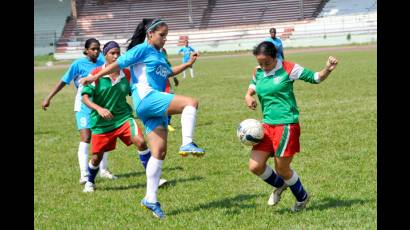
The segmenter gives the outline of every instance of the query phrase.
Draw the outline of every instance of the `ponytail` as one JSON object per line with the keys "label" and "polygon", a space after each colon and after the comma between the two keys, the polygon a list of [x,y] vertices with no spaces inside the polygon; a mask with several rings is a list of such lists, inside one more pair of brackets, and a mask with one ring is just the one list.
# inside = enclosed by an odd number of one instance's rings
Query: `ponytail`
{"label": "ponytail", "polygon": [[135,46],[144,42],[147,32],[147,26],[154,20],[152,19],[148,19],[144,18],[138,25],[135,30],[132,37],[127,41],[131,41],[126,49],[129,50]]}

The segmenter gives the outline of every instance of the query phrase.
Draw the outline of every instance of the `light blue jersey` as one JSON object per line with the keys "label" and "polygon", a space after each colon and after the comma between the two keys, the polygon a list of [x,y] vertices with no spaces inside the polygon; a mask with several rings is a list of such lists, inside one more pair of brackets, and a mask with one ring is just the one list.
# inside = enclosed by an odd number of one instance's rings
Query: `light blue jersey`
{"label": "light blue jersey", "polygon": [[277,50],[277,59],[282,60],[283,60],[282,54],[283,52],[283,48],[282,41],[278,38],[273,39],[270,37],[264,40],[267,41],[272,42],[275,46]]}
{"label": "light blue jersey", "polygon": [[154,90],[164,92],[168,81],[168,77],[172,74],[172,69],[167,63],[166,59],[161,52],[145,41],[144,43],[135,46],[117,59],[117,63],[121,69],[130,66],[131,74],[131,87],[133,102],[136,109],[141,102],[142,99]]}
{"label": "light blue jersey", "polygon": [[185,46],[181,48],[178,53],[183,53],[183,57],[182,62],[184,63],[188,62],[190,58],[190,54],[196,51],[190,46]]}
{"label": "light blue jersey", "polygon": [[100,55],[94,64],[89,58],[85,57],[80,58],[76,60],[72,63],[67,71],[60,80],[69,85],[73,80],[75,87],[77,90],[74,107],[74,111],[78,112],[79,111],[89,112],[91,111],[86,105],[81,102],[81,96],[82,86],[79,86],[79,79],[82,78],[87,77],[91,70],[104,64],[105,60],[104,56],[100,52]]}

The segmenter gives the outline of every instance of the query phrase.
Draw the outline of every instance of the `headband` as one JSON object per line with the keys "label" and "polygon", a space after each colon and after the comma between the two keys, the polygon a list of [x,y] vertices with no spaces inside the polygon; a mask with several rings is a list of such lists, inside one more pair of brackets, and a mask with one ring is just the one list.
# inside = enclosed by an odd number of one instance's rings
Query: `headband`
{"label": "headband", "polygon": [[104,57],[108,52],[109,50],[115,48],[119,48],[120,50],[120,48],[119,44],[114,41],[108,41],[110,42],[106,43],[103,49],[103,51]]}
{"label": "headband", "polygon": [[147,29],[147,33],[148,32],[150,31],[158,25],[162,23],[163,23],[167,24],[166,23],[165,21],[161,19],[158,19],[154,21],[153,22]]}

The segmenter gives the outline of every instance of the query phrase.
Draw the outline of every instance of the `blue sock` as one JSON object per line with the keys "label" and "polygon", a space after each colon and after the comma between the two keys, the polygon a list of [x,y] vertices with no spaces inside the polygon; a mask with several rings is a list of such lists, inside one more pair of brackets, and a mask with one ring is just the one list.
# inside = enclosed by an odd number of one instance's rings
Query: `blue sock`
{"label": "blue sock", "polygon": [[146,169],[148,162],[151,156],[151,153],[149,149],[148,149],[144,151],[138,151],[139,158],[141,162],[142,166],[143,164],[144,169]]}
{"label": "blue sock", "polygon": [[[307,193],[304,188],[298,176],[294,171],[293,174],[291,178],[287,181],[286,182],[289,186],[293,194],[296,198],[296,200],[300,202],[306,199],[307,195]],[[296,181],[295,180],[297,181],[292,184],[292,181]]]}
{"label": "blue sock", "polygon": [[91,163],[89,163],[88,168],[88,173],[89,171],[88,177],[88,181],[94,183],[95,179],[96,176],[99,170],[99,166],[92,166]]}
{"label": "blue sock", "polygon": [[281,177],[274,172],[271,167],[267,165],[265,171],[261,176],[260,174],[261,179],[262,179],[267,183],[274,187],[278,188],[282,186],[283,186],[284,182],[285,183],[282,177]]}

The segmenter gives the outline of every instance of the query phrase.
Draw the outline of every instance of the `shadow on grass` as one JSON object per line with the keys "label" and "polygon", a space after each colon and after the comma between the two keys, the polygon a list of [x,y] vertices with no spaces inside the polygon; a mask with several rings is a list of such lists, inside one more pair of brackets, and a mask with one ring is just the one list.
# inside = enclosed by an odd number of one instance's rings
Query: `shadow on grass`
{"label": "shadow on grass", "polygon": [[[139,184],[130,185],[114,186],[108,186],[98,187],[98,189],[103,191],[118,190],[125,190],[132,189],[145,188],[147,184],[143,183],[139,183]],[[164,185],[162,187],[174,186],[179,183],[185,183],[183,182],[202,180],[203,178],[204,177],[200,177],[196,176],[197,177],[185,178],[178,179],[172,180],[168,180],[168,182]]]}
{"label": "shadow on grass", "polygon": [[[321,200],[315,201],[315,199],[312,195],[311,199],[307,205],[306,211],[312,211],[317,210],[321,211],[325,209],[344,207],[349,207],[355,205],[363,205],[370,202],[374,201],[374,199],[340,199],[329,197],[325,198]],[[289,209],[291,208],[283,208],[279,210],[278,209],[277,213],[294,213]]]}
{"label": "shadow on grass", "polygon": [[[144,175],[145,177],[145,171],[135,171],[137,172],[132,172],[119,174],[115,174],[118,178],[122,178],[137,177]],[[179,170],[183,170],[184,169],[180,166],[175,167],[165,168],[161,171],[166,172]],[[142,166],[141,167],[142,169]]]}
{"label": "shadow on grass", "polygon": [[248,200],[252,199],[258,195],[254,194],[239,194],[234,197],[230,198],[226,198],[218,200],[203,204],[200,204],[194,207],[178,209],[169,211],[167,214],[171,216],[172,215],[177,215],[183,213],[190,213],[202,210],[215,209],[223,209],[226,215],[233,215],[237,214],[243,209],[251,208],[255,208],[255,203],[249,204],[244,203]]}

